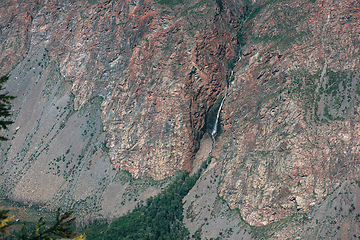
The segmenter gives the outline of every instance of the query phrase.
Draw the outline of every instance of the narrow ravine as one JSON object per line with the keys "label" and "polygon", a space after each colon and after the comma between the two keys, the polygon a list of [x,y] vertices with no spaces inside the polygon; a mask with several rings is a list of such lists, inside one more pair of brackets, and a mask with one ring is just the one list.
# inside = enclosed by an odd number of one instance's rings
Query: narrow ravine
{"label": "narrow ravine", "polygon": [[227,81],[227,85],[225,93],[220,104],[212,130],[209,132],[211,137],[211,138],[207,134],[202,138],[200,142],[200,146],[195,156],[192,173],[196,172],[200,167],[203,162],[208,160],[211,156],[215,148],[216,141],[216,137],[218,130],[219,119],[220,117],[221,111],[227,96],[231,85],[231,80],[234,74],[234,70],[237,65],[237,64],[241,59],[241,51],[239,51],[238,58],[233,67],[231,71],[231,73]]}
{"label": "narrow ravine", "polygon": [[215,143],[216,143],[215,137],[217,133],[218,123],[219,125],[219,119],[222,108],[223,105],[226,98],[231,84],[231,80],[233,76],[235,67],[241,60],[241,47],[238,54],[238,59],[232,68],[230,76],[227,81],[227,87],[224,95],[222,99],[221,103],[217,112],[217,114],[213,129],[211,132],[211,135],[213,143],[212,149],[209,155],[209,157],[212,153],[215,147]]}

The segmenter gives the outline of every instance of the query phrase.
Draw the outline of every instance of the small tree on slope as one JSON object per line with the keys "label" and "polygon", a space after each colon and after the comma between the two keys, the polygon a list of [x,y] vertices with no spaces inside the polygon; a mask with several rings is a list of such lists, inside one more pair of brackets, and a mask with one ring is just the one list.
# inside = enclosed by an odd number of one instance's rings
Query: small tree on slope
{"label": "small tree on slope", "polygon": [[[0,78],[0,129],[7,129],[7,126],[13,123],[12,121],[7,120],[5,119],[11,115],[10,110],[10,101],[16,97],[10,95],[6,92],[4,92],[3,84],[9,79],[9,75],[5,75]],[[3,136],[0,135],[0,141],[2,141],[9,140]]]}
{"label": "small tree on slope", "polygon": [[[20,240],[52,240],[58,237],[63,237],[70,238],[76,240],[85,240],[85,235],[75,236],[69,226],[74,222],[75,218],[70,218],[74,211],[65,212],[64,214],[60,215],[60,207],[57,212],[56,223],[49,227],[46,227],[42,217],[41,217],[36,225],[32,231],[28,233],[25,222],[22,228],[20,235],[17,239]],[[0,77],[0,129],[7,129],[7,126],[14,122],[5,119],[11,115],[10,108],[10,101],[16,97],[10,95],[4,91],[3,85],[9,78],[8,74],[4,76]],[[10,210],[0,210],[0,238],[7,234],[7,229],[11,224],[11,222],[14,216],[9,217],[8,214]],[[4,141],[9,140],[5,137],[0,135],[0,141]]]}

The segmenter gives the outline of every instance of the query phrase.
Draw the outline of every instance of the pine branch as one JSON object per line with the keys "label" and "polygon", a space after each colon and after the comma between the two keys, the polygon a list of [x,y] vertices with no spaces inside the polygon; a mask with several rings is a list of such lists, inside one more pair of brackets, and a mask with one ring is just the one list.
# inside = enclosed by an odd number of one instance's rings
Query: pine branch
{"label": "pine branch", "polygon": [[61,209],[59,208],[58,207],[57,213],[56,222],[54,226],[53,226],[44,232],[49,233],[50,233],[63,237],[71,237],[71,238],[75,237],[75,236],[72,231],[68,226],[69,226],[75,221],[76,217],[69,219],[72,214],[73,214],[74,210],[66,212],[62,215],[60,213]]}
{"label": "pine branch", "polygon": [[26,221],[22,228],[22,232],[18,240],[52,240],[57,238],[55,236],[70,238],[74,238],[76,240],[85,240],[85,236],[81,235],[77,237],[69,227],[73,223],[76,217],[70,218],[74,211],[65,212],[62,216],[60,213],[60,207],[57,211],[56,222],[54,225],[46,229],[45,224],[47,223],[43,219],[43,217],[41,217],[32,232],[28,236],[26,233]]}
{"label": "pine branch", "polygon": [[[1,93],[0,96],[0,129],[7,129],[7,126],[13,123],[13,121],[9,121],[3,119],[11,116],[11,112],[10,111],[11,107],[10,105],[10,101],[14,99],[15,97],[8,94],[10,93],[7,92],[5,93]],[[5,76],[0,77],[0,91],[3,91],[3,83],[4,83],[9,79],[9,75],[5,75]],[[8,140],[8,139],[2,136],[0,136],[0,141],[4,141]]]}

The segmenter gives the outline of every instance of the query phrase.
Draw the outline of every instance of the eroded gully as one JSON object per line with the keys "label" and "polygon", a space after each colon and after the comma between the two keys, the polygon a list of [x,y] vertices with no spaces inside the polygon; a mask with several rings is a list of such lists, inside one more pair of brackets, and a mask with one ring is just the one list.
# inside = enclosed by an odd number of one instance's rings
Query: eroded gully
{"label": "eroded gully", "polygon": [[193,168],[193,172],[197,171],[201,165],[203,161],[208,160],[208,159],[212,154],[215,148],[216,142],[216,135],[218,134],[218,130],[219,120],[222,108],[226,99],[229,90],[231,86],[231,81],[233,77],[234,73],[234,70],[238,63],[241,59],[241,53],[239,50],[238,58],[236,62],[231,71],[231,73],[227,81],[227,87],[218,110],[217,111],[216,119],[215,120],[214,126],[210,133],[211,138],[210,139],[209,135],[203,137],[200,142],[200,147],[196,154]]}

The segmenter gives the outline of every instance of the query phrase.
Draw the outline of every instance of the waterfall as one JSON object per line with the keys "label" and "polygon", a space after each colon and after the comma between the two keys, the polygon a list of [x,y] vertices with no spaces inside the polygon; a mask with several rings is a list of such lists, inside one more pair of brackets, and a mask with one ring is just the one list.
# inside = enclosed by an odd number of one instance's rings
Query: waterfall
{"label": "waterfall", "polygon": [[225,99],[227,95],[227,90],[222,100],[219,108],[217,114],[213,130],[212,129],[211,135],[213,136],[217,133],[217,129],[218,121],[220,115],[221,109],[225,100]]}
{"label": "waterfall", "polygon": [[239,52],[239,57],[234,66],[231,72],[230,77],[229,77],[227,86],[226,91],[223,97],[217,113],[217,114],[214,126],[212,131],[211,134],[213,141],[214,143],[215,141],[215,136],[217,132],[217,128],[220,115],[223,104],[227,96],[228,92],[228,91],[230,87],[231,78],[233,77],[234,71],[235,68],[237,64],[241,59],[241,48]]}

